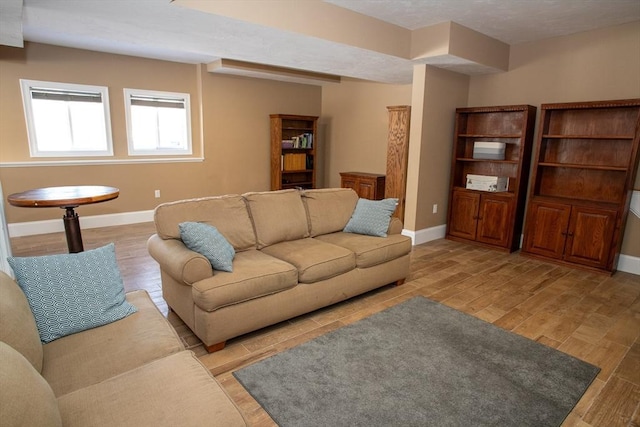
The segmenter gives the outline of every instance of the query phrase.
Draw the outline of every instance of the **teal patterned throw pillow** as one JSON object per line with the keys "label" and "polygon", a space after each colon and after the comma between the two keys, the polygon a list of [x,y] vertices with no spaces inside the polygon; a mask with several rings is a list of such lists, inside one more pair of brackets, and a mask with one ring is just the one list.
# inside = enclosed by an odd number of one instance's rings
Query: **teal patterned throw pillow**
{"label": "teal patterned throw pillow", "polygon": [[78,253],[29,257],[9,257],[8,261],[14,272],[18,283],[24,292],[35,318],[41,341],[46,343],[64,336],[107,324],[123,318],[137,311],[137,308],[126,301],[123,283],[115,255],[115,247],[113,243],[101,248]]}
{"label": "teal patterned throw pillow", "polygon": [[235,251],[233,247],[219,231],[213,226],[208,224],[195,222],[184,222],[179,224],[180,236],[186,247],[193,251],[200,253],[208,259],[214,269],[227,272],[232,272],[232,262],[235,256]]}
{"label": "teal patterned throw pillow", "polygon": [[355,210],[343,231],[353,233],[369,235],[382,237],[386,237],[391,217],[395,210],[398,203],[398,198],[389,198],[377,201],[360,198],[357,203]]}

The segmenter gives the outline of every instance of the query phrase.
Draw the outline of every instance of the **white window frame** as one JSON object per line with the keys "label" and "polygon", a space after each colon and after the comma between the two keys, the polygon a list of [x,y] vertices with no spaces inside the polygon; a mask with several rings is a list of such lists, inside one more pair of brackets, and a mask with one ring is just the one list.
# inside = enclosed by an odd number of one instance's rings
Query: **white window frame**
{"label": "white window frame", "polygon": [[[129,156],[155,156],[178,155],[193,155],[191,124],[190,95],[186,93],[144,90],[136,89],[124,88],[125,109],[128,147],[128,152]],[[184,104],[186,123],[186,137],[187,147],[183,149],[175,149],[159,147],[151,150],[147,149],[143,150],[134,148],[134,146],[131,111],[131,103],[132,97],[139,97],[148,98],[151,100],[178,101]]]}
{"label": "white window frame", "polygon": [[[20,79],[21,89],[26,122],[30,154],[31,157],[94,157],[113,156],[113,146],[109,106],[108,87],[67,83]],[[40,149],[38,143],[31,94],[32,90],[67,92],[70,94],[76,93],[100,94],[104,118],[106,148],[103,150],[48,150]]]}

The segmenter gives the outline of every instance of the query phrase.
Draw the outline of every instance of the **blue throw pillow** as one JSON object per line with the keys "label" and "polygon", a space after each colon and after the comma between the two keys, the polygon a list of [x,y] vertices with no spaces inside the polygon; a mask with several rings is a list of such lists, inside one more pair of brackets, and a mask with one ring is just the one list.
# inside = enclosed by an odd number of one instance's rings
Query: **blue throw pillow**
{"label": "blue throw pillow", "polygon": [[357,203],[356,207],[349,221],[343,230],[345,232],[369,235],[382,237],[386,237],[391,217],[395,210],[398,203],[398,198],[389,198],[377,201],[360,198]]}
{"label": "blue throw pillow", "polygon": [[213,226],[208,224],[195,222],[184,222],[179,224],[180,236],[186,247],[205,256],[210,262],[213,268],[221,271],[232,272],[232,262],[235,256],[235,251],[233,247],[219,231]]}
{"label": "blue throw pillow", "polygon": [[34,315],[41,341],[46,343],[67,335],[104,325],[123,318],[137,311],[137,308],[126,301],[123,283],[115,254],[115,247],[113,243],[101,248],[78,253],[29,257],[9,257],[8,261],[14,272],[18,283],[24,292]]}

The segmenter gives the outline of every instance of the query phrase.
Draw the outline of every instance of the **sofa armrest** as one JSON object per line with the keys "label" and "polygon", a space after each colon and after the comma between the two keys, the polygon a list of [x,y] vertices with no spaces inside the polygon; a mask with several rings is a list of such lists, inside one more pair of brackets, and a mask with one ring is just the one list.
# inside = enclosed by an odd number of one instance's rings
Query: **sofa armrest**
{"label": "sofa armrest", "polygon": [[189,285],[199,281],[213,276],[213,269],[208,259],[202,255],[187,248],[180,239],[162,239],[156,233],[149,238],[147,243],[147,247],[150,254],[159,264],[162,271],[169,275],[176,281]]}
{"label": "sofa armrest", "polygon": [[388,235],[395,234],[401,234],[403,229],[403,223],[400,219],[396,217],[392,217],[390,222],[389,225],[387,233]]}

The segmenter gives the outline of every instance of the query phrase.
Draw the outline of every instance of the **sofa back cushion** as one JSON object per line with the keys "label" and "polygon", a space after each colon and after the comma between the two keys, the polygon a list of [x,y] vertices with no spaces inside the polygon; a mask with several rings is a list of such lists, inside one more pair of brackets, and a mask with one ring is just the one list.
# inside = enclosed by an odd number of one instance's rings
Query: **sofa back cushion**
{"label": "sofa back cushion", "polygon": [[358,195],[353,189],[347,188],[330,188],[328,189],[317,189],[304,191],[302,195],[306,207],[310,228],[310,237],[342,231],[351,217],[358,201]]}
{"label": "sofa back cushion", "polygon": [[7,343],[26,358],[38,372],[42,372],[43,356],[43,350],[35,320],[27,299],[24,293],[17,283],[4,272],[0,271],[0,341]]}
{"label": "sofa back cushion", "polygon": [[309,231],[306,213],[299,190],[287,190],[247,193],[243,195],[248,203],[250,213],[254,223],[258,249],[280,242],[301,239],[309,236]]}
{"label": "sofa back cushion", "polygon": [[158,235],[164,239],[180,239],[179,224],[185,222],[201,222],[214,226],[237,251],[247,250],[256,246],[256,239],[245,201],[241,195],[227,195],[223,196],[189,199],[161,204],[155,210],[154,219]]}
{"label": "sofa back cushion", "polygon": [[17,426],[60,427],[62,423],[57,401],[51,388],[44,378],[39,374],[25,357],[6,343],[0,341],[0,385],[0,418],[2,425]]}

